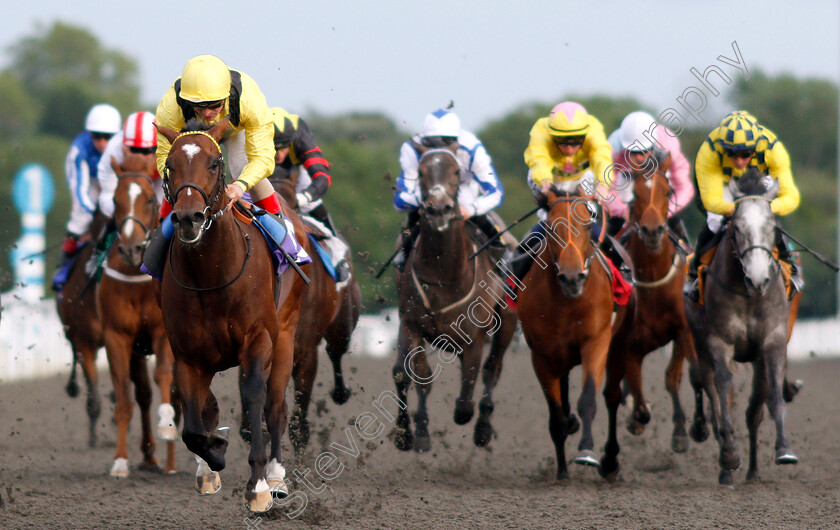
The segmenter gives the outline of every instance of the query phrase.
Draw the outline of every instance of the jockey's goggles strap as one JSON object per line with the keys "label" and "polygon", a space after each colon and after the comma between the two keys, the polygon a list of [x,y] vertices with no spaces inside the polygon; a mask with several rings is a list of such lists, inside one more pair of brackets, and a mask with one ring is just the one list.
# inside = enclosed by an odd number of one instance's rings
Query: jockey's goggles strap
{"label": "jockey's goggles strap", "polygon": [[744,196],[739,198],[734,201],[735,205],[745,200],[763,200],[768,202],[772,202],[772,199],[757,195],[746,195]]}
{"label": "jockey's goggles strap", "polygon": [[172,143],[174,144],[176,142],[181,138],[185,136],[192,135],[201,135],[205,136],[211,140],[216,147],[221,156],[222,151],[219,144],[211,135],[204,131],[189,131],[180,134],[176,138]]}

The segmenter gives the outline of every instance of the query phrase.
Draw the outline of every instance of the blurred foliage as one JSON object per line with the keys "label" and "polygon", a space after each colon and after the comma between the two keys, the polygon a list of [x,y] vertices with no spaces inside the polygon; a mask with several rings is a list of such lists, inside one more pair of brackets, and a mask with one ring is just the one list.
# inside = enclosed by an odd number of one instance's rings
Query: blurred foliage
{"label": "blurred foliage", "polygon": [[[83,129],[84,118],[91,105],[104,101],[116,105],[124,115],[155,105],[138,103],[139,88],[136,61],[116,51],[104,49],[89,31],[58,22],[49,28],[37,28],[33,36],[25,37],[9,49],[11,67],[0,73],[0,90],[6,100],[4,118],[0,124],[0,169],[5,177],[0,183],[0,196],[4,221],[0,235],[1,289],[10,289],[12,280],[8,272],[8,250],[19,236],[19,222],[11,204],[11,177],[23,164],[35,161],[46,165],[56,181],[56,202],[48,217],[47,244],[62,240],[71,202],[64,178],[64,158],[73,137]],[[395,250],[395,240],[405,216],[392,207],[393,189],[400,170],[398,163],[399,146],[411,135],[383,113],[351,113],[326,116],[313,111],[303,113],[332,167],[334,181],[324,201],[340,231],[345,234],[353,250],[353,262],[362,288],[366,313],[396,304],[393,274],[388,270],[378,282],[372,277]],[[786,75],[771,77],[754,70],[749,81],[739,80],[728,95],[735,106],[749,110],[778,135],[792,155],[794,176],[802,194],[802,207],[782,221],[790,231],[808,245],[832,260],[837,260],[837,86],[820,79],[799,79]],[[505,200],[498,212],[510,223],[535,205],[525,182],[527,171],[523,157],[533,123],[564,98],[580,102],[603,123],[607,136],[618,127],[625,114],[640,109],[656,112],[630,97],[586,96],[571,94],[551,102],[529,102],[473,132],[484,142],[505,189]],[[835,314],[836,274],[803,254],[806,288],[800,313],[803,317]],[[684,152],[692,165],[697,151],[709,130],[689,127],[679,137]],[[683,214],[691,234],[696,235],[705,219],[696,208],[689,206]],[[533,217],[512,230],[519,237],[535,223]],[[48,251],[47,272],[51,274],[59,251]]]}

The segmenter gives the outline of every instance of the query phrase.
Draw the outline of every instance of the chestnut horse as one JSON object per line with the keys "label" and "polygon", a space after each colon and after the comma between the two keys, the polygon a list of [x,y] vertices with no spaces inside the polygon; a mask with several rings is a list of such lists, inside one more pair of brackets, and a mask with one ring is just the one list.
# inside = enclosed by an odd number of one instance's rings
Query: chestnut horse
{"label": "chestnut horse", "polygon": [[141,449],[144,456],[141,469],[160,470],[154,455],[155,442],[151,427],[150,410],[152,396],[145,356],[155,353],[156,359],[154,377],[161,395],[157,436],[167,442],[166,473],[176,473],[175,442],[177,438],[175,411],[172,405],[173,367],[174,362],[157,299],[157,287],[149,276],[141,272],[142,256],[152,231],[158,223],[158,206],[151,177],[154,173],[154,158],[132,154],[126,149],[122,165],[111,159],[111,165],[119,179],[114,198],[114,216],[119,242],[103,265],[103,275],[97,291],[97,303],[115,396],[115,417],[118,435],[114,462],[110,474],[115,477],[129,476],[127,444],[127,434],[133,407],[129,393],[133,381],[136,400],[140,408],[142,421]]}
{"label": "chestnut horse", "polygon": [[[569,479],[565,453],[566,437],[578,431],[582,422],[583,430],[574,463],[598,467],[592,434],[592,425],[596,409],[596,397],[604,376],[614,331],[620,327],[631,306],[619,306],[615,316],[610,268],[604,256],[590,240],[590,225],[593,220],[586,203],[592,198],[563,192],[552,188],[547,195],[548,214],[545,224],[546,236],[534,252],[535,262],[524,279],[518,302],[519,316],[526,342],[531,350],[533,366],[548,404],[549,412],[549,431],[556,450],[558,480]],[[571,412],[569,397],[569,373],[577,364],[582,366],[582,389],[577,408],[580,420]]]}
{"label": "chestnut horse", "polygon": [[[97,446],[96,424],[101,413],[101,399],[98,387],[98,373],[96,362],[98,350],[105,345],[101,325],[96,308],[96,284],[85,272],[85,265],[93,252],[94,244],[87,235],[87,244],[76,254],[66,283],[57,299],[57,310],[65,335],[71,346],[73,357],[71,372],[65,388],[69,396],[76,398],[80,392],[76,377],[77,365],[81,365],[87,388],[86,410],[89,419],[88,436],[88,445],[92,448]],[[91,226],[91,234],[99,234],[105,225],[105,217],[98,211]]]}
{"label": "chestnut horse", "polygon": [[[158,131],[173,144],[166,161],[165,192],[174,212],[170,216],[175,229],[161,283],[161,308],[175,358],[176,385],[182,401],[184,422],[182,437],[188,448],[202,460],[199,464],[198,483],[214,482],[210,494],[218,490],[218,472],[224,468],[228,428],[218,429],[219,405],[209,386],[215,373],[239,365],[243,420],[251,432],[260,432],[264,413],[271,442],[269,458],[263,436],[251,436],[249,459],[251,473],[245,489],[245,499],[251,512],[264,512],[272,507],[272,496],[285,497],[288,493],[281,453],[281,439],[289,421],[285,393],[293,368],[294,340],[305,282],[290,268],[277,280],[270,250],[257,225],[241,221],[230,209],[225,190],[225,162],[218,144],[229,123],[229,116],[208,130],[179,132],[163,126]],[[302,248],[309,249],[303,226],[295,213],[286,205],[283,212],[291,219]],[[279,305],[275,305],[277,288]]]}
{"label": "chestnut horse", "polygon": [[[296,452],[302,451],[308,443],[310,430],[307,418],[309,405],[318,364],[318,346],[323,339],[326,344],[326,352],[332,363],[334,375],[334,387],[330,394],[335,403],[344,404],[349,398],[351,393],[345,384],[340,360],[348,350],[351,336],[357,324],[361,309],[361,291],[355,275],[340,290],[336,290],[336,283],[323,267],[319,252],[311,252],[313,262],[309,274],[311,282],[301,303],[301,320],[308,325],[298,327],[295,337],[295,356],[293,372],[296,406],[289,428],[289,434]],[[295,193],[298,171],[294,170],[289,173],[289,178],[275,181],[275,186],[279,185],[278,192],[290,206],[297,209],[297,198]],[[303,218],[308,230],[314,229]]]}
{"label": "chestnut horse", "polygon": [[[460,165],[452,151],[444,148],[432,149],[416,146],[422,153],[419,165],[419,184],[422,200],[419,237],[406,262],[404,273],[397,272],[400,320],[397,358],[393,372],[401,408],[397,414],[395,444],[401,450],[428,451],[431,444],[428,428],[427,400],[432,384],[442,369],[440,362],[431,371],[423,345],[424,340],[439,352],[439,359],[448,364],[461,357],[461,392],[455,403],[454,420],[459,426],[468,423],[474,415],[475,404],[472,399],[487,336],[491,336],[490,352],[483,366],[484,392],[479,405],[479,416],[475,424],[474,443],[482,448],[490,442],[493,432],[490,420],[494,407],[492,393],[499,379],[504,353],[511,341],[516,325],[516,314],[505,304],[503,288],[492,289],[493,283],[504,284],[493,271],[488,253],[482,253],[472,260],[468,258],[476,249],[460,211],[457,199],[460,182]],[[414,417],[415,429],[412,433],[407,407],[407,393],[412,381],[416,382],[419,401]]]}
{"label": "chestnut horse", "polygon": [[[687,451],[689,445],[685,414],[679,398],[683,361],[688,358],[696,399],[699,403],[698,410],[702,411],[702,383],[696,370],[697,359],[690,328],[685,313],[682,291],[684,275],[685,259],[669,238],[668,216],[669,201],[672,191],[662,168],[656,171],[639,171],[633,175],[634,196],[626,229],[630,234],[626,247],[633,261],[636,292],[636,310],[627,337],[622,337],[625,346],[609,358],[604,393],[610,418],[608,440],[601,463],[601,473],[609,478],[618,472],[617,455],[619,451],[616,429],[616,413],[622,397],[621,382],[625,377],[633,397],[634,409],[627,421],[627,428],[633,434],[641,434],[651,417],[642,387],[642,361],[648,353],[673,341],[673,352],[665,374],[665,386],[672,399],[674,428],[671,442],[672,450],[679,453]],[[708,436],[708,429],[694,434],[700,442]]]}

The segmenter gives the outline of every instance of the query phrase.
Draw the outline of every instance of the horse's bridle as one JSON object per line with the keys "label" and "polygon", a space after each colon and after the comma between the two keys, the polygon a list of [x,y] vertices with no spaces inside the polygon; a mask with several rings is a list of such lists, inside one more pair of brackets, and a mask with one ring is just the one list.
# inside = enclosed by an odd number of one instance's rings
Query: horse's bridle
{"label": "horse's bridle", "polygon": [[[571,237],[567,245],[562,248],[556,259],[558,262],[566,250],[571,246],[576,250],[581,260],[583,267],[583,272],[588,275],[591,264],[595,256],[594,247],[590,243],[592,250],[587,257],[584,257],[583,253],[571,239]],[[573,195],[563,192],[565,196],[557,197],[551,204],[548,210],[548,215],[546,219],[549,219],[551,211],[560,203],[573,203],[581,199],[585,200],[585,197]],[[588,226],[584,229],[589,230]],[[550,230],[551,226],[547,224]]]}
{"label": "horse's bridle", "polygon": [[211,135],[204,131],[189,131],[179,134],[172,143],[173,148],[177,141],[183,137],[190,135],[202,135],[210,139],[217,148],[219,152],[218,158],[214,160],[214,164],[217,170],[217,176],[216,191],[211,201],[208,197],[207,193],[199,186],[190,182],[186,182],[180,186],[173,195],[169,186],[169,170],[168,166],[164,166],[163,184],[164,196],[174,209],[178,195],[186,188],[192,188],[199,192],[205,204],[202,214],[204,221],[195,239],[190,241],[183,241],[186,243],[195,243],[200,239],[204,231],[209,229],[213,221],[221,217],[225,211],[222,207],[213,213],[213,210],[220,200],[225,187],[224,181],[225,175],[225,161],[219,144]]}
{"label": "horse's bridle", "polygon": [[[426,199],[431,192],[440,189],[448,197],[452,200],[454,204],[458,204],[457,199],[457,193],[453,195],[447,191],[444,185],[439,183],[435,185],[427,191],[427,197],[422,197],[422,202],[420,206],[421,213],[428,218],[434,214],[430,214],[426,203]],[[460,169],[460,163],[455,155],[451,150],[444,148],[433,148],[427,150],[422,154],[418,163],[421,163],[424,158],[428,155],[436,153],[443,153],[451,157],[455,162],[457,167]],[[460,213],[456,212],[452,216],[452,220],[462,219],[464,217]]]}
{"label": "horse's bridle", "polygon": [[[731,230],[727,230],[727,236],[732,246],[733,254],[736,258],[743,271],[743,260],[748,253],[754,250],[762,250],[768,253],[770,257],[770,266],[775,269],[774,276],[781,273],[781,266],[773,253],[773,249],[762,245],[753,245],[743,250],[739,248],[737,240],[735,236],[734,226]],[[735,200],[734,202],[736,205],[746,200],[761,200],[771,202],[771,199],[758,195],[746,195]],[[776,266],[772,267],[774,263]]]}

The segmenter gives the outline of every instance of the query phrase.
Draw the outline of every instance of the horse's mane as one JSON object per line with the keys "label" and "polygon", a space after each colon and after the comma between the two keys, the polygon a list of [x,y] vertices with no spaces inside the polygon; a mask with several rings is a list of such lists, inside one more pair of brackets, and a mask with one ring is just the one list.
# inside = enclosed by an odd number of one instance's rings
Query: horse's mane
{"label": "horse's mane", "polygon": [[763,196],[770,190],[770,186],[767,184],[773,184],[756,168],[751,166],[743,175],[737,179],[737,187],[740,192],[745,195],[750,195]]}
{"label": "horse's mane", "polygon": [[212,128],[215,124],[208,124],[196,118],[192,118],[187,121],[185,125],[180,132],[206,131]]}

